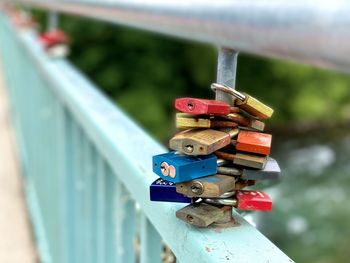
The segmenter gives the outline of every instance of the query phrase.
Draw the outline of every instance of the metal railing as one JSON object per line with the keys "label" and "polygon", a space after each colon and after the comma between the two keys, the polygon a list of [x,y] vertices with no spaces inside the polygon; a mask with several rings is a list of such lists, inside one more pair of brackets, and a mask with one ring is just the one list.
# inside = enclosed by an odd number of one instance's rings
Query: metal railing
{"label": "metal railing", "polygon": [[329,67],[350,72],[350,38],[350,2],[346,0],[333,1],[323,0],[296,0],[292,1],[282,0],[212,0],[149,0],[145,1],[135,0],[44,0],[18,0],[16,1],[34,7],[68,13],[102,20],[114,23],[126,25],[178,37],[205,42],[263,56],[285,58],[322,67]]}

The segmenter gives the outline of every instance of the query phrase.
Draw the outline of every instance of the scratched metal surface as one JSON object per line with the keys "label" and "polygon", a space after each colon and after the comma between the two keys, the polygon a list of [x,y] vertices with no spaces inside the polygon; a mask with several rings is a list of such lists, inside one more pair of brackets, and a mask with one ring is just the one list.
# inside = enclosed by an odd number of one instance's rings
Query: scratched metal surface
{"label": "scratched metal surface", "polygon": [[145,1],[137,0],[78,0],[64,1],[26,0],[16,0],[16,1],[40,8],[56,10],[63,12],[89,17],[178,37],[205,42],[220,46],[231,47],[239,51],[256,54],[261,56],[285,58],[322,67],[328,67],[350,72],[350,36],[350,2],[346,0],[333,1],[321,0],[296,0],[292,1],[278,0],[218,0],[214,1],[208,0],[149,0]]}
{"label": "scratched metal surface", "polygon": [[[27,185],[27,197],[43,262],[133,262],[140,257],[141,262],[160,262],[161,238],[171,247],[180,262],[293,262],[287,256],[265,237],[236,213],[240,226],[227,229],[214,228],[200,229],[189,226],[175,217],[175,211],[184,204],[164,203],[153,203],[149,201],[148,187],[157,177],[152,173],[151,160],[152,155],[165,152],[164,148],[153,139],[107,98],[85,77],[67,61],[59,59],[53,60],[47,58],[36,41],[34,32],[16,32],[7,19],[0,16],[0,47],[5,65],[5,71],[11,97],[13,116],[17,130],[17,142],[22,154],[23,171]],[[139,255],[135,253],[133,242],[138,235],[142,243]],[[140,205],[142,217],[135,208],[135,201]]]}

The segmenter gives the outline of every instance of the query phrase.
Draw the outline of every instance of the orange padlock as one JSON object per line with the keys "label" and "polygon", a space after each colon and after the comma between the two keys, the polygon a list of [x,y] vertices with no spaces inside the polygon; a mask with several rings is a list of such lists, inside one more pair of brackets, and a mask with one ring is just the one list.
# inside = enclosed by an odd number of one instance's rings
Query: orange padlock
{"label": "orange padlock", "polygon": [[269,155],[271,147],[272,135],[270,134],[256,132],[241,130],[238,135],[237,140],[236,142],[235,140],[236,149],[240,151],[242,151],[259,154],[265,155]]}

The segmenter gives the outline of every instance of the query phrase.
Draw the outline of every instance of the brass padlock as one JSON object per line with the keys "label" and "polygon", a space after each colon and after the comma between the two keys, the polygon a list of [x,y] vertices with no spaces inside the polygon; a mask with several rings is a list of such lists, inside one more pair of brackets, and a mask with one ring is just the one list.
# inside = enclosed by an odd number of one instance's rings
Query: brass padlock
{"label": "brass padlock", "polygon": [[223,128],[230,127],[232,128],[238,126],[238,123],[231,121],[217,120],[208,116],[204,116],[192,115],[184,113],[177,113],[176,116],[176,127],[181,129],[198,128]]}
{"label": "brass padlock", "polygon": [[229,114],[224,116],[220,116],[220,117],[225,119],[230,120],[237,123],[242,126],[247,128],[259,131],[263,131],[265,128],[265,123],[262,122],[262,121],[255,119],[250,119],[246,117],[245,118],[242,114],[236,113],[231,113]]}
{"label": "brass padlock", "polygon": [[267,119],[271,117],[273,113],[273,109],[256,99],[248,95],[249,94],[239,92],[225,85],[223,85],[216,83],[212,83],[211,87],[214,91],[218,90],[223,91],[233,96],[237,99],[235,103],[235,105],[239,107],[248,113],[260,119]]}
{"label": "brass padlock", "polygon": [[181,193],[189,197],[219,197],[225,193],[231,191],[235,189],[235,184],[236,180],[233,176],[217,174],[210,176],[204,177],[176,184],[176,192]]}
{"label": "brass padlock", "polygon": [[206,227],[214,223],[221,223],[228,222],[232,220],[232,206],[217,206],[211,205],[204,203],[195,203],[187,206],[177,211],[176,212],[176,217],[184,221],[189,224],[199,227]]}
{"label": "brass padlock", "polygon": [[184,153],[188,155],[207,155],[226,146],[230,144],[231,138],[237,135],[239,131],[238,129],[233,129],[228,132],[226,132],[210,129],[192,129],[190,130],[186,130],[175,135],[169,142],[169,147],[174,150]]}
{"label": "brass padlock", "polygon": [[240,165],[253,168],[260,169],[264,169],[265,166],[267,162],[267,156],[262,156],[250,154],[236,152],[238,153],[234,154],[233,154],[220,151],[216,151],[214,154],[219,158],[226,160],[232,160],[234,164]]}

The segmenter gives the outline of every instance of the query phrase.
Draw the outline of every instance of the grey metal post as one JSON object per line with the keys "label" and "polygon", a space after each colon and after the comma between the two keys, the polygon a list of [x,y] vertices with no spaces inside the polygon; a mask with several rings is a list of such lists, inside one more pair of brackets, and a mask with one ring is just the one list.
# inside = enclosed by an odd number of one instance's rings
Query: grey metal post
{"label": "grey metal post", "polygon": [[[228,48],[220,47],[218,51],[217,75],[217,83],[226,85],[230,87],[235,88],[237,62],[238,52],[232,49]],[[233,207],[220,222],[216,222],[218,226],[232,226],[238,224],[232,215]],[[231,95],[219,90],[216,90],[215,95],[216,100],[224,101],[233,106],[234,99]]]}
{"label": "grey metal post", "polygon": [[[217,78],[217,83],[226,85],[230,87],[235,88],[236,76],[237,60],[238,52],[232,49],[220,47],[218,53]],[[232,105],[234,100],[232,96],[222,91],[216,90],[216,100],[224,101]]]}
{"label": "grey metal post", "polygon": [[48,31],[52,31],[57,29],[58,27],[58,13],[55,11],[51,11],[48,13],[47,30]]}

